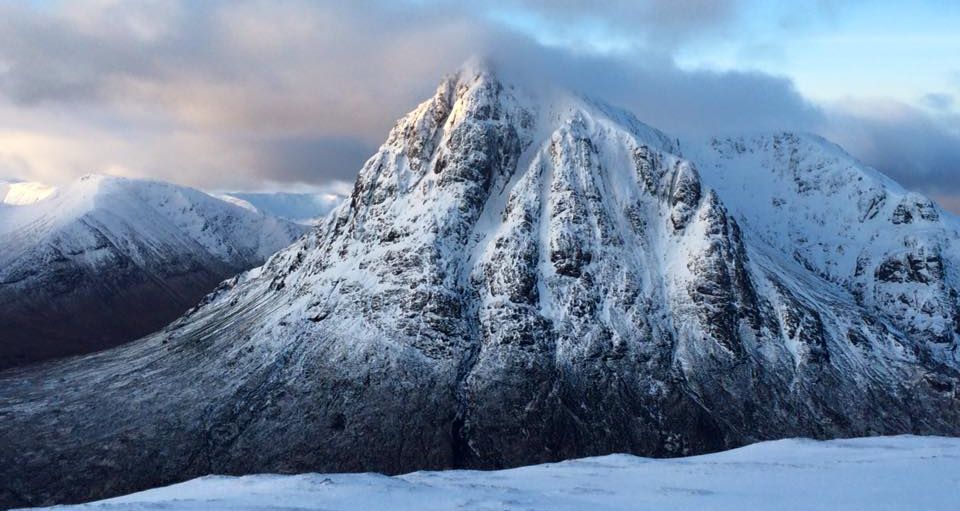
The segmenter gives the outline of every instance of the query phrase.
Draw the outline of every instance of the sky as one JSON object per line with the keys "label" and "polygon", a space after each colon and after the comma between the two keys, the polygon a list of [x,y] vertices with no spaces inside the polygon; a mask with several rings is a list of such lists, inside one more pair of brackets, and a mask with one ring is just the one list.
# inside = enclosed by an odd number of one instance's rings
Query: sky
{"label": "sky", "polygon": [[960,21],[960,1],[658,0],[587,2],[571,0],[494,0],[468,3],[450,0],[262,1],[0,0],[0,177],[60,184],[90,172],[162,179],[213,190],[324,190],[345,193],[365,160],[382,143],[394,121],[429,96],[442,78],[473,56],[484,56],[510,78],[566,87],[632,110],[640,119],[682,139],[781,130],[819,133],[908,187],[932,196],[947,208],[960,213]]}

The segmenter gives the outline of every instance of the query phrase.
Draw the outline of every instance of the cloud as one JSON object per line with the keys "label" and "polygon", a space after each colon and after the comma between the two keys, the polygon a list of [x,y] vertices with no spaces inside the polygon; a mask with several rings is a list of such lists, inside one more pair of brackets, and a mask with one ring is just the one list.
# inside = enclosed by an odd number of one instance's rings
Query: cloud
{"label": "cloud", "polygon": [[[808,109],[787,80],[748,73],[684,73],[660,52],[635,51],[626,57],[588,55],[539,44],[529,35],[495,23],[473,9],[450,2],[407,4],[372,2],[345,3],[281,2],[118,2],[89,1],[36,9],[13,4],[0,4],[0,90],[18,119],[45,119],[34,124],[47,143],[10,145],[43,178],[54,176],[58,164],[64,177],[109,168],[199,185],[255,186],[258,180],[317,183],[333,179],[349,179],[384,137],[393,121],[430,94],[439,79],[474,54],[490,54],[507,72],[549,80],[630,107],[650,122],[669,130],[731,128],[782,123],[784,118],[808,124]],[[721,22],[729,16],[733,2],[682,2],[612,3],[605,19],[617,26],[681,32]],[[502,2],[503,6],[533,10],[558,19],[590,13],[576,2]],[[43,156],[62,140],[89,141],[89,154],[80,154],[72,145],[62,159]],[[0,132],[24,129],[9,115],[0,124]]]}
{"label": "cloud", "polygon": [[942,111],[948,111],[953,108],[954,98],[951,94],[943,93],[929,93],[923,96],[922,100],[925,105],[935,110]]}
{"label": "cloud", "polygon": [[562,49],[520,44],[510,39],[500,39],[501,43],[488,49],[500,72],[512,81],[524,83],[535,89],[554,85],[580,92],[632,111],[643,121],[674,135],[685,137],[782,129],[810,130],[822,123],[822,115],[818,107],[805,100],[787,79],[754,72],[685,71],[678,68],[668,59],[651,56],[637,60],[572,54]]}
{"label": "cloud", "polygon": [[658,29],[672,31],[688,31],[706,28],[727,23],[735,16],[739,2],[732,0],[616,0],[604,3],[602,10],[593,4],[576,0],[503,0],[497,3],[504,5],[509,5],[549,14],[557,19],[566,20],[581,18],[585,16],[603,19],[608,23],[628,28],[649,30]]}
{"label": "cloud", "polygon": [[[0,171],[55,183],[95,170],[157,178],[216,189],[291,188],[349,181],[382,140],[395,120],[432,93],[439,79],[474,54],[489,55],[507,77],[536,86],[560,85],[630,109],[648,123],[680,137],[785,129],[818,131],[837,140],[870,163],[919,189],[947,186],[959,160],[948,118],[936,120],[916,109],[900,116],[867,115],[877,104],[859,111],[814,104],[799,94],[789,79],[756,72],[681,71],[671,54],[683,42],[723,36],[749,5],[743,1],[663,0],[610,2],[601,10],[576,1],[503,0],[475,5],[439,0],[333,2],[240,0],[123,2],[88,0],[36,5],[0,2]],[[578,47],[579,37],[598,31],[631,42],[613,51]],[[543,44],[541,30],[573,35],[561,44]],[[534,25],[507,24],[496,13],[509,12]],[[948,104],[948,98],[931,94],[927,106]]]}
{"label": "cloud", "polygon": [[[17,143],[4,147],[29,163],[37,177],[52,178],[54,165],[62,165],[62,179],[112,166],[136,175],[156,176],[197,185],[220,181],[231,186],[256,186],[258,179],[319,181],[342,178],[356,171],[396,119],[430,92],[443,71],[453,70],[476,46],[477,31],[465,25],[465,19],[445,19],[442,10],[415,20],[401,8],[385,4],[370,5],[374,16],[346,4],[250,2],[228,3],[159,2],[133,3],[98,2],[70,3],[52,10],[36,10],[14,4],[0,4],[0,91],[11,113],[0,120],[0,132],[22,132],[24,123],[33,124],[47,145]],[[106,156],[104,144],[89,144],[91,154],[68,162],[44,155],[55,147],[53,133],[68,133],[79,140],[112,139],[113,153]]]}
{"label": "cloud", "polygon": [[602,31],[607,41],[606,46],[622,49],[636,45],[648,49],[676,47],[680,42],[698,39],[718,32],[729,26],[746,2],[741,0],[617,0],[606,2],[600,7],[593,3],[574,0],[496,0],[482,5],[484,10],[493,8],[494,12],[520,18],[520,23],[513,23],[515,27],[551,32],[547,39],[563,41],[572,46],[594,45],[597,41],[597,34]]}
{"label": "cloud", "polygon": [[138,20],[151,20],[155,24],[174,22],[155,4],[142,4],[145,9],[138,14],[132,4],[115,4],[104,2],[87,2],[82,8],[80,3],[67,4],[62,11],[37,11],[26,4],[6,3],[0,8],[0,62],[3,62],[0,87],[13,101],[23,104],[34,104],[46,101],[84,101],[106,96],[110,91],[110,81],[125,75],[158,76],[156,55],[165,54],[174,57],[188,53],[189,45],[177,38],[170,39],[148,38]]}
{"label": "cloud", "polygon": [[356,177],[359,167],[358,162],[363,162],[375,152],[376,146],[367,144],[355,139],[332,137],[305,137],[293,136],[256,141],[257,167],[277,169],[270,176],[272,180],[283,182],[307,182],[316,181],[317,167],[323,167],[325,180],[338,181],[353,181]]}
{"label": "cloud", "polygon": [[821,129],[827,137],[835,141],[868,164],[878,169],[907,187],[938,196],[945,207],[954,208],[960,201],[960,118],[949,114],[933,116],[917,108],[899,102],[887,100],[849,100],[842,105],[835,105],[829,110],[827,124]]}

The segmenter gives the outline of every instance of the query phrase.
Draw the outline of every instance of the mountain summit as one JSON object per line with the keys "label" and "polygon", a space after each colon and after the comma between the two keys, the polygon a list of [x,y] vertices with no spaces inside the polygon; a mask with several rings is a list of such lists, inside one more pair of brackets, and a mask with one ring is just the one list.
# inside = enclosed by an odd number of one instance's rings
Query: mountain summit
{"label": "mountain summit", "polygon": [[718,140],[684,158],[676,141],[621,111],[573,94],[528,92],[504,83],[486,66],[470,66],[441,83],[435,95],[398,122],[379,151],[364,164],[351,195],[318,229],[269,259],[265,265],[229,281],[171,326],[138,342],[88,357],[0,375],[0,503],[21,505],[83,500],[133,491],[209,473],[321,471],[404,471],[446,467],[492,468],[614,452],[669,456],[708,452],[766,439],[796,436],[828,437],[905,433],[960,434],[957,345],[958,231],[954,217],[813,139],[786,134],[755,140]]}

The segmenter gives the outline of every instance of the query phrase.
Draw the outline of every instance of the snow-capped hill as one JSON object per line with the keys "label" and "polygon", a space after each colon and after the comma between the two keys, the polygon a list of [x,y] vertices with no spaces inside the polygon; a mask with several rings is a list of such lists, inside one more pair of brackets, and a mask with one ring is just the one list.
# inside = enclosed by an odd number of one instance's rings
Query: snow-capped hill
{"label": "snow-capped hill", "polygon": [[232,192],[215,195],[219,198],[246,208],[279,218],[306,225],[315,225],[344,200],[342,196],[332,193],[237,192]]}
{"label": "snow-capped hill", "polygon": [[164,183],[88,174],[32,204],[0,209],[0,323],[5,341],[0,349],[0,368],[60,355],[82,353],[133,339],[163,326],[213,288],[218,281],[263,262],[270,254],[294,241],[305,228],[227,203],[196,190]]}
{"label": "snow-capped hill", "polygon": [[[137,180],[103,175],[85,175],[29,208],[17,208],[0,213],[0,234],[6,241],[0,260],[6,262],[20,256],[22,252],[50,242],[52,236],[60,243],[86,243],[83,233],[94,223],[113,245],[130,249],[130,255],[137,264],[142,263],[156,253],[156,247],[166,244],[178,244],[183,251],[203,250],[225,264],[241,261],[262,260],[300,235],[305,229],[274,217],[247,211],[197,190],[161,182]],[[69,237],[72,231],[78,235],[74,240]],[[76,252],[83,247],[72,247]]]}
{"label": "snow-capped hill", "polygon": [[[960,434],[960,362],[948,356],[958,341],[934,342],[898,326],[898,315],[859,300],[837,276],[795,259],[760,223],[756,228],[733,201],[756,199],[709,186],[719,171],[678,154],[676,142],[627,115],[573,94],[525,90],[504,82],[489,68],[473,65],[442,81],[435,94],[394,125],[385,142],[361,169],[350,197],[315,229],[253,270],[225,282],[179,320],[140,341],[91,356],[0,376],[0,446],[0,501],[33,504],[100,497],[211,473],[372,470],[393,473],[440,467],[496,468],[614,452],[678,457],[790,436],[832,437],[895,433]],[[825,239],[841,237],[810,210],[772,209]],[[789,175],[782,190],[800,205],[827,177],[801,187]],[[931,272],[908,261],[906,276]],[[821,194],[820,201],[846,201],[846,196]],[[804,183],[811,173],[796,171]]]}
{"label": "snow-capped hill", "polygon": [[960,308],[957,297],[960,286],[960,227],[955,217],[924,196],[909,191],[872,168],[867,167],[834,144],[814,135],[782,133],[748,138],[714,139],[696,155],[705,181],[717,191],[746,230],[779,253],[849,291],[857,302],[882,314],[913,337],[939,344],[938,356],[960,359],[954,340],[960,325]]}

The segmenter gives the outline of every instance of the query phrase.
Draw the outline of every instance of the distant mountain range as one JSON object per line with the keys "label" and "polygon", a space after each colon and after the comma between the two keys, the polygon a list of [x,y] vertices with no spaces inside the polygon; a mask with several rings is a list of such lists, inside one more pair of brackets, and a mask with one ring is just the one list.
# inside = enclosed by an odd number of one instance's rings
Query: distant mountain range
{"label": "distant mountain range", "polygon": [[161,328],[195,304],[224,279],[262,263],[272,253],[290,244],[307,229],[303,226],[231,204],[197,190],[164,183],[94,175],[89,175],[59,189],[37,183],[21,182],[0,184],[0,340],[0,369],[59,356],[86,353],[126,342]]}
{"label": "distant mountain range", "polygon": [[[86,357],[0,373],[0,504],[31,505],[101,498],[210,474],[364,471],[395,473],[437,468],[497,468],[618,452],[661,457],[703,453],[786,436],[823,438],[906,433],[960,435],[960,223],[922,195],[913,194],[819,137],[789,133],[715,139],[689,148],[616,107],[572,93],[523,89],[479,65],[466,67],[442,82],[434,95],[400,120],[361,170],[349,198],[311,231],[258,267],[225,282],[177,321],[141,340]],[[196,218],[194,201],[150,193],[151,222],[125,229],[118,224],[132,213],[103,214],[60,234],[36,220],[24,233],[49,232],[60,242],[3,274],[3,283],[39,274],[63,282],[47,261],[115,262],[111,246],[132,246],[139,255],[173,234],[153,235],[161,218]],[[274,230],[245,227],[222,221],[173,221],[211,244],[202,260],[247,246],[250,254],[266,255],[270,247],[217,241],[234,232],[249,244]],[[125,280],[82,303],[96,304],[132,286]],[[189,257],[174,274],[189,274],[200,263]]]}

